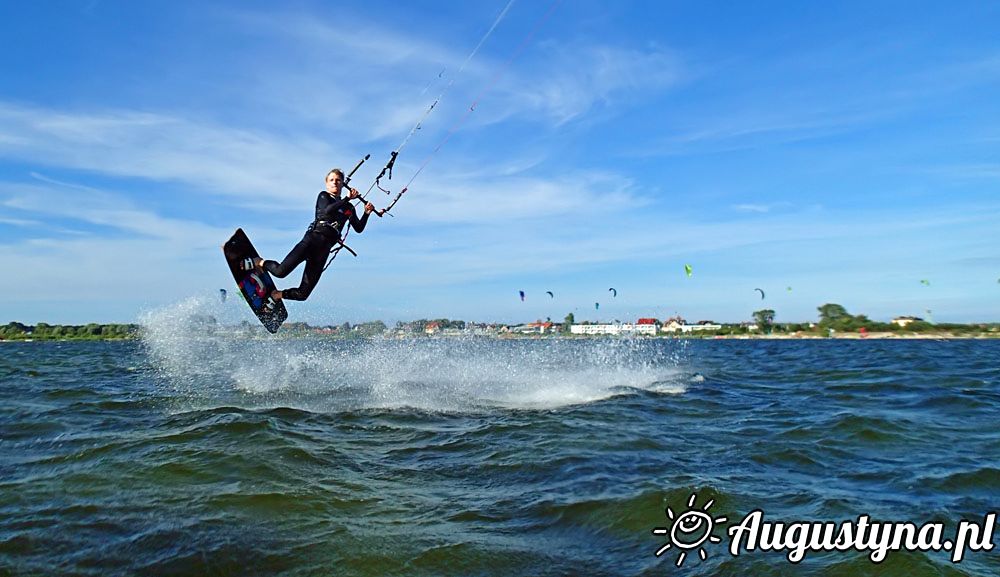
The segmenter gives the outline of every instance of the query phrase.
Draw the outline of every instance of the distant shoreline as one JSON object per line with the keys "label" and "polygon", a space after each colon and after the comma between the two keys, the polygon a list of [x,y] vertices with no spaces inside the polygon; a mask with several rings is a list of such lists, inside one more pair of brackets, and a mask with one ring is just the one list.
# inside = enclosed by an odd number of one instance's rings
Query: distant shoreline
{"label": "distant shoreline", "polygon": [[946,339],[950,340],[995,339],[1000,338],[1000,334],[959,335],[940,333],[897,334],[881,332],[877,333],[869,333],[864,336],[854,333],[837,334],[833,336],[807,335],[719,335],[695,337],[701,339],[756,339],[779,340],[868,340],[874,339],[881,340],[889,339],[902,340],[937,340]]}
{"label": "distant shoreline", "polygon": [[[380,321],[334,326],[313,326],[303,322],[286,322],[275,336],[268,335],[262,326],[246,321],[238,325],[219,325],[213,317],[198,317],[177,327],[187,338],[194,339],[213,335],[233,337],[297,338],[314,337],[346,340],[376,338],[394,339],[449,338],[540,339],[656,338],[661,339],[757,339],[774,340],[913,339],[934,340],[957,339],[1000,339],[1000,323],[963,324],[914,322],[904,326],[869,321],[859,327],[858,322],[868,320],[862,317],[852,317],[841,323],[791,323],[760,326],[750,325],[664,325],[636,324],[604,325],[537,322],[523,325],[489,324],[443,319],[400,322],[392,329]],[[137,340],[143,336],[143,327],[138,324],[51,325],[43,322],[32,326],[17,322],[0,326],[0,342],[51,342]],[[577,331],[581,327],[599,330]]]}
{"label": "distant shoreline", "polygon": [[[417,335],[385,337],[378,335],[360,337],[356,336],[331,335],[312,333],[298,333],[288,332],[272,337],[262,331],[243,335],[252,338],[273,338],[278,339],[314,337],[336,340],[351,340],[384,338],[388,340],[423,339],[460,339],[465,338],[507,340],[542,340],[555,339],[578,340],[618,339],[627,338],[661,340],[981,340],[1000,339],[1000,333],[994,334],[959,335],[944,333],[928,333],[898,334],[885,332],[871,333],[864,335],[853,333],[836,334],[831,336],[782,334],[700,335],[685,334],[681,335],[564,335],[560,334],[546,335],[507,334],[495,335]],[[140,334],[126,337],[54,338],[0,338],[0,343],[104,342],[141,340]],[[237,333],[225,333],[229,336],[237,336]],[[192,337],[203,336],[193,333]]]}

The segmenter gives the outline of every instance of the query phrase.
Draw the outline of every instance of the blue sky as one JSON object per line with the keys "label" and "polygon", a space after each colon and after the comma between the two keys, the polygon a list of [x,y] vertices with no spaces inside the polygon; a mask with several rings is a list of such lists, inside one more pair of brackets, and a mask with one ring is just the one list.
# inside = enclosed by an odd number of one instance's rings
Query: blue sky
{"label": "blue sky", "polygon": [[[395,192],[430,158],[393,213],[349,240],[361,257],[338,256],[307,303],[289,303],[291,318],[317,324],[440,317],[511,322],[574,314],[578,320],[630,320],[642,316],[741,321],[760,308],[775,309],[777,321],[815,321],[817,307],[829,301],[882,321],[897,315],[928,315],[936,322],[1000,321],[1000,6],[994,3],[850,2],[835,3],[609,2],[563,0],[548,19],[549,1],[516,1],[467,67],[461,65],[507,3],[499,2],[147,2],[63,1],[0,4],[0,257],[8,266],[9,290],[0,304],[0,322],[133,322],[142,312],[234,286],[219,247],[237,226],[245,229],[265,257],[279,259],[301,238],[327,170],[373,155],[351,183],[363,190],[437,95],[451,86],[400,155],[390,186]],[[376,189],[370,199],[382,207],[390,200]],[[299,270],[278,285],[298,284]],[[458,126],[437,154],[430,154]]]}

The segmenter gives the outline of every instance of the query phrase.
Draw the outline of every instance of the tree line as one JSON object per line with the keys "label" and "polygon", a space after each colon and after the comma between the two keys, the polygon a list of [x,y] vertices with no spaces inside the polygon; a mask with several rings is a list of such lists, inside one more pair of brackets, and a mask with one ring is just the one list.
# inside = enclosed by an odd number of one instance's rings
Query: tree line
{"label": "tree line", "polygon": [[139,328],[137,324],[103,324],[91,323],[84,325],[52,325],[45,323],[39,323],[35,325],[26,325],[19,322],[12,322],[0,327],[0,339],[7,340],[59,340],[63,339],[86,340],[127,339],[135,338],[138,334]]}
{"label": "tree line", "polygon": [[[874,321],[863,315],[852,315],[841,304],[827,303],[817,308],[819,315],[818,323],[775,323],[775,311],[771,309],[754,310],[753,317],[758,329],[751,329],[746,323],[726,324],[716,331],[703,331],[700,335],[729,335],[762,333],[804,333],[827,335],[838,332],[857,332],[863,329],[870,332],[971,334],[1000,333],[1000,325],[993,323],[968,324],[932,323],[922,319],[913,320],[904,327],[897,324]],[[60,340],[64,339],[85,340],[130,339],[139,336],[139,324],[118,324],[52,325],[44,323],[29,326],[19,322],[10,322],[0,327],[0,340]],[[283,328],[287,334],[302,334],[320,331],[348,337],[368,337],[380,335],[388,328],[381,320],[353,325],[347,323],[326,327],[314,327],[302,322],[287,323]],[[423,319],[407,322],[397,322],[394,328],[422,335],[428,325],[435,325],[440,329],[463,329],[480,324],[442,318],[438,319]],[[191,329],[212,332],[218,328],[216,318],[207,315],[192,318]],[[569,313],[557,327],[558,332],[568,335],[575,320],[573,313]],[[240,326],[248,332],[260,328],[254,323],[243,321]]]}
{"label": "tree line", "polygon": [[775,311],[771,309],[764,309],[753,312],[753,317],[760,330],[767,333],[777,330],[785,332],[813,332],[821,334],[829,334],[833,332],[857,332],[863,330],[871,332],[921,333],[942,333],[967,334],[987,332],[997,332],[1000,328],[996,323],[963,324],[949,323],[933,323],[923,319],[913,319],[904,326],[893,322],[886,323],[872,320],[865,315],[854,315],[849,313],[844,306],[834,303],[828,303],[816,308],[819,313],[819,323],[774,323]]}

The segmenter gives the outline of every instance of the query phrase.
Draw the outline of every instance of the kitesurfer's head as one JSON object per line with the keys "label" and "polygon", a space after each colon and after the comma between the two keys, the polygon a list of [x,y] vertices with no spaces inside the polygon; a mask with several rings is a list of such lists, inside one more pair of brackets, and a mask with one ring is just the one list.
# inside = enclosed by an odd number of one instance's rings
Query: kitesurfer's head
{"label": "kitesurfer's head", "polygon": [[338,168],[334,168],[328,172],[325,178],[326,191],[334,195],[339,195],[344,184],[344,174],[342,170]]}

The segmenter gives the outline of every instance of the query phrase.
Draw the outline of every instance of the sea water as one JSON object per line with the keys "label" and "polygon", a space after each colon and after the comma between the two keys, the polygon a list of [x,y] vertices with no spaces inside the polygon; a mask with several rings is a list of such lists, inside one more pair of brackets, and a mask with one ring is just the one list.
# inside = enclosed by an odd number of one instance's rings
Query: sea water
{"label": "sea water", "polygon": [[[471,339],[339,340],[321,337],[277,338],[235,329],[207,329],[190,320],[206,305],[188,303],[143,315],[143,339],[125,342],[28,342],[0,344],[0,575],[901,575],[1000,575],[1000,550],[968,551],[959,564],[945,551],[890,551],[878,565],[864,550],[817,550],[793,565],[785,551],[731,551],[727,530],[753,511],[783,523],[873,521],[941,524],[950,536],[961,520],[980,520],[1000,505],[1000,340],[875,340]],[[696,509],[711,518],[714,538],[694,547],[668,533],[677,517]]]}

